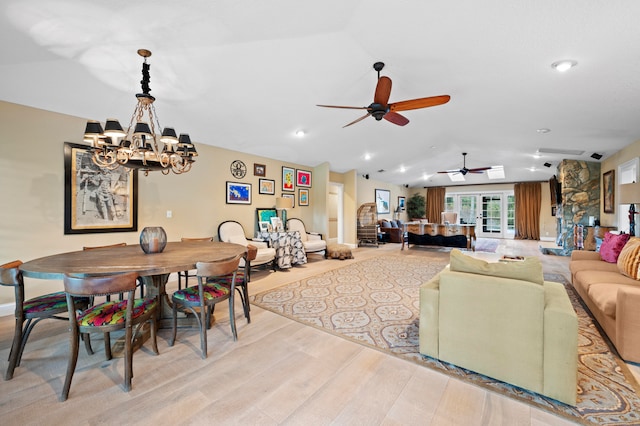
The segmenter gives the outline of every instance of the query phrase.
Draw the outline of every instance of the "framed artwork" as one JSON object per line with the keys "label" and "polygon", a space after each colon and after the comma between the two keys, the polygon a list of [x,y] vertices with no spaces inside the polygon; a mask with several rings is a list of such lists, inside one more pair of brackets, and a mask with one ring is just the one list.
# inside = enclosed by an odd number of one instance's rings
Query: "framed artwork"
{"label": "framed artwork", "polygon": [[294,186],[294,181],[295,169],[283,166],[282,169],[282,191],[295,191]]}
{"label": "framed artwork", "polygon": [[278,217],[277,216],[275,217],[271,217],[270,222],[271,220],[272,230],[274,232],[284,232],[284,228],[282,220]]}
{"label": "framed artwork", "polygon": [[254,163],[254,176],[266,177],[266,167],[264,164],[260,164]]}
{"label": "framed artwork", "polygon": [[272,232],[273,229],[270,221],[260,221],[259,224],[259,228],[260,232]]}
{"label": "framed artwork", "polygon": [[400,211],[405,211],[406,207],[406,198],[403,196],[398,196],[398,206]]}
{"label": "framed artwork", "polygon": [[232,182],[226,181],[226,204],[251,204],[251,184],[245,183]]}
{"label": "framed artwork", "polygon": [[266,179],[259,179],[259,194],[265,194],[274,195],[275,193],[275,182],[274,180]]}
{"label": "framed artwork", "polygon": [[137,169],[127,169],[123,167],[118,167],[113,170],[98,167],[92,160],[92,151],[89,146],[64,142],[64,169],[65,173],[64,188],[64,234],[100,233],[105,232],[126,232],[137,231],[138,177]]}
{"label": "framed artwork", "polygon": [[551,215],[555,217],[557,214],[557,206],[551,206]]}
{"label": "framed artwork", "polygon": [[604,213],[614,213],[614,199],[615,177],[615,170],[611,170],[603,174],[603,186],[602,184],[603,192],[603,199]]}
{"label": "framed artwork", "polygon": [[287,194],[283,193],[282,196],[282,197],[286,198],[290,198],[291,199],[291,203],[292,207],[290,208],[295,208],[295,194]]}
{"label": "framed artwork", "polygon": [[311,181],[312,175],[310,171],[308,171],[297,169],[296,172],[296,185],[300,187],[309,187],[313,186]]}
{"label": "framed artwork", "polygon": [[377,213],[382,214],[390,213],[390,191],[381,189],[375,189],[375,198]]}
{"label": "framed artwork", "polygon": [[307,189],[299,189],[298,192],[298,204],[301,206],[309,206],[309,190]]}
{"label": "framed artwork", "polygon": [[274,208],[257,208],[256,211],[256,215],[258,224],[261,222],[267,222],[271,223],[270,221],[271,217],[277,217],[277,210]]}

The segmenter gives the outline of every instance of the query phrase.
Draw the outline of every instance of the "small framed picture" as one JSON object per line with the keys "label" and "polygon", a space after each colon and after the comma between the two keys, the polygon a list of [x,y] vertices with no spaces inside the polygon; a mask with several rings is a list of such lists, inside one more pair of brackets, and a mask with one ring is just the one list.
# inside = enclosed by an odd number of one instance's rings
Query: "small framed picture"
{"label": "small framed picture", "polygon": [[251,184],[245,183],[232,182],[226,181],[226,204],[251,204]]}
{"label": "small framed picture", "polygon": [[291,200],[291,208],[295,208],[295,194],[287,194],[283,193],[282,196],[284,198],[290,198]]}
{"label": "small framed picture", "polygon": [[298,204],[301,206],[309,206],[309,190],[307,189],[299,189],[298,192]]}
{"label": "small framed picture", "polygon": [[274,195],[275,193],[275,182],[274,180],[266,179],[261,179],[263,178],[259,179],[259,194],[265,194]]}
{"label": "small framed picture", "polygon": [[386,214],[390,213],[390,191],[381,189],[375,189],[375,199],[377,211],[378,214]]}
{"label": "small framed picture", "polygon": [[271,232],[272,228],[272,226],[270,222],[268,221],[261,221],[260,220],[259,225],[260,232]]}
{"label": "small framed picture", "polygon": [[403,196],[398,196],[398,204],[397,204],[400,210],[401,211],[405,211],[406,205],[406,198]]}
{"label": "small framed picture", "polygon": [[282,232],[284,231],[282,221],[279,217],[272,217],[270,220],[274,232]]}
{"label": "small framed picture", "polygon": [[297,169],[296,172],[296,185],[300,187],[311,187],[312,185],[311,178],[312,180],[312,175],[310,171],[303,170]]}
{"label": "small framed picture", "polygon": [[266,177],[266,167],[264,164],[260,164],[254,163],[254,176]]}
{"label": "small framed picture", "polygon": [[283,166],[282,169],[282,191],[295,191],[294,187],[295,169]]}

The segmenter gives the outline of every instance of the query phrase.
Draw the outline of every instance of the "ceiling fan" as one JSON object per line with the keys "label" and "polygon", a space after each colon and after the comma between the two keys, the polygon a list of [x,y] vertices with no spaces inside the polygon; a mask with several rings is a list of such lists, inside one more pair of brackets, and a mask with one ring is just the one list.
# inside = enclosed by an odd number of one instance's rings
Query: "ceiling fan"
{"label": "ceiling fan", "polygon": [[445,171],[440,171],[437,173],[460,173],[464,176],[468,173],[480,174],[487,170],[491,169],[493,167],[484,167],[474,168],[470,169],[466,167],[466,157],[467,153],[465,151],[463,154],[462,152],[463,158],[463,166],[461,169],[457,169]]}
{"label": "ceiling fan", "polygon": [[392,82],[390,78],[385,76],[380,77],[380,71],[384,68],[385,64],[381,62],[377,62],[372,66],[378,73],[378,79],[373,102],[369,106],[363,107],[340,106],[328,105],[316,105],[321,107],[351,109],[363,109],[369,111],[365,115],[347,124],[342,128],[347,127],[360,121],[372,115],[378,122],[383,118],[390,122],[400,126],[406,125],[410,121],[396,111],[401,111],[424,108],[444,104],[451,100],[449,95],[436,96],[403,101],[392,103],[388,103],[392,86]]}

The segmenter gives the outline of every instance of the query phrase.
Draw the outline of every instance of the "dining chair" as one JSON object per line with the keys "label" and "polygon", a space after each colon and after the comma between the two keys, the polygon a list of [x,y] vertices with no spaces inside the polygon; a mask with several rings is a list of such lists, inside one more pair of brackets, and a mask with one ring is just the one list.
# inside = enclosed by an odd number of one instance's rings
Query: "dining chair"
{"label": "dining chair", "polygon": [[[43,319],[50,319],[67,320],[67,316],[57,316],[68,311],[66,299],[64,291],[42,295],[25,301],[25,294],[23,277],[19,267],[22,263],[18,260],[0,265],[0,285],[14,288],[15,298],[15,327],[13,340],[8,360],[9,364],[5,376],[5,381],[13,378],[15,368],[19,366],[26,343],[34,326]],[[82,298],[75,301],[77,306],[86,308],[90,299]]]}
{"label": "dining chair", "polygon": [[[139,275],[135,272],[119,274],[81,277],[65,274],[63,281],[66,294],[66,300],[69,312],[77,312],[77,315],[69,315],[70,331],[69,357],[66,376],[60,400],[65,401],[68,397],[72,379],[77,364],[79,340],[80,334],[87,334],[93,332],[100,332],[104,333],[105,349],[106,360],[112,359],[110,339],[110,333],[117,330],[125,329],[124,342],[124,389],[128,392],[131,388],[131,382],[133,375],[132,361],[133,357],[133,341],[142,324],[149,321],[153,352],[157,355],[158,351],[156,336],[156,309],[158,305],[156,298],[135,298],[136,282]],[[94,305],[84,310],[78,308],[74,296],[81,296],[85,297],[112,294],[127,293],[126,299],[121,301],[108,301]]]}
{"label": "dining chair", "polygon": [[258,248],[250,243],[247,247],[247,253],[244,258],[245,262],[244,266],[240,266],[235,274],[231,273],[222,276],[210,277],[206,278],[208,283],[219,282],[230,286],[232,280],[235,280],[235,289],[237,290],[242,302],[244,314],[249,324],[251,322],[250,315],[250,308],[248,290],[248,271],[251,267],[251,263],[256,257]]}
{"label": "dining chair", "polygon": [[[257,247],[257,252],[256,257],[252,262],[252,267],[255,267],[263,265],[270,265],[272,270],[276,271],[276,251],[273,247],[269,247],[269,243],[262,241],[248,241],[243,227],[238,221],[229,220],[221,223],[218,227],[218,238],[220,242],[234,243],[242,245],[246,247],[251,244]],[[250,282],[250,269],[247,269],[247,278]],[[244,266],[244,260],[242,260],[239,266]]]}
{"label": "dining chair", "polygon": [[[182,289],[182,278],[186,279],[185,280],[185,288],[189,287],[188,286],[188,281],[189,277],[196,277],[196,274],[190,274],[189,271],[178,271],[178,290]],[[181,240],[183,242],[212,242],[214,237],[204,237],[192,238],[182,237]]]}
{"label": "dining chair", "polygon": [[[109,248],[122,247],[127,246],[127,243],[123,242],[121,243],[117,243],[108,245],[94,246],[84,246],[83,249],[84,251],[97,250],[95,249]],[[138,286],[140,290],[140,297],[144,297],[144,286],[141,280],[138,280]],[[119,294],[119,300],[123,300],[123,294]],[[109,294],[107,297],[107,301],[110,301],[111,297]]]}
{"label": "dining chair", "polygon": [[[244,254],[239,254],[233,258],[212,262],[196,262],[197,269],[198,287],[193,286],[174,292],[172,296],[173,308],[172,307],[173,319],[172,335],[169,341],[169,346],[173,346],[176,339],[177,329],[177,311],[179,305],[190,310],[198,321],[200,336],[201,355],[202,359],[207,359],[207,330],[210,326],[211,320],[215,306],[219,302],[229,299],[229,314],[231,329],[234,341],[238,339],[235,325],[234,302],[234,297],[237,271],[241,260]],[[208,282],[210,277],[224,276],[228,274],[232,274],[231,282],[225,282],[212,280]]]}

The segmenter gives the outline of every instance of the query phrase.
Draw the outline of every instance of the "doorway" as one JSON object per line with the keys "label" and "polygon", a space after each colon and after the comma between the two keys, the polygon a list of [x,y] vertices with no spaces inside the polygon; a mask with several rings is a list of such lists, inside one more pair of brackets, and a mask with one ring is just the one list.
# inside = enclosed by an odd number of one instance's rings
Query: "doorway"
{"label": "doorway", "polygon": [[472,224],[476,225],[475,233],[477,237],[490,238],[498,238],[513,237],[514,233],[514,199],[512,190],[507,192],[477,193],[469,193],[447,194],[446,206],[448,211],[458,211],[459,224]]}
{"label": "doorway", "polygon": [[343,209],[344,185],[340,183],[329,182],[328,205],[328,215],[329,225],[327,243],[334,243],[343,244],[344,240],[344,227],[343,222],[344,218]]}

